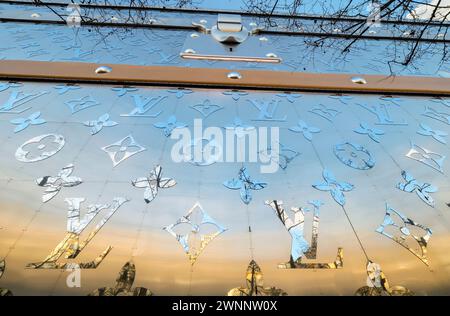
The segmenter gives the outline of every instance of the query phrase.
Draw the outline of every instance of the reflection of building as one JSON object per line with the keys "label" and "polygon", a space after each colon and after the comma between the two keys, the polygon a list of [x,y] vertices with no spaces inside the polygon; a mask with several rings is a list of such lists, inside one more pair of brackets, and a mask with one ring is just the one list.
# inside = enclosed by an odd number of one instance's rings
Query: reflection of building
{"label": "reflection of building", "polygon": [[[98,22],[69,27],[45,5],[0,3],[0,227],[0,257],[8,258],[8,273],[1,280],[18,295],[49,294],[80,295],[117,277],[113,262],[125,262],[131,256],[139,269],[140,282],[160,295],[222,295],[238,284],[231,294],[351,295],[368,273],[363,263],[371,259],[380,264],[388,277],[418,294],[450,294],[447,241],[450,236],[449,185],[450,83],[448,61],[440,63],[448,37],[433,24],[421,39],[413,39],[419,25],[399,21],[382,23],[356,40],[345,31],[365,19],[334,18],[334,26],[323,16],[272,16],[270,25],[262,14],[221,15],[211,10],[111,9],[106,16],[90,5],[80,5],[80,15],[95,15]],[[134,264],[124,265],[116,284],[96,290],[93,295],[150,295],[146,288],[133,288]],[[42,271],[41,267],[64,270],[78,263],[82,274],[81,288],[70,288],[58,280],[58,271]],[[421,48],[411,65],[391,61],[417,40]],[[277,288],[263,286],[262,273],[254,261],[250,265],[246,284],[241,283],[242,268],[254,259],[264,268],[264,277]],[[383,286],[377,285],[362,289],[360,293],[397,294],[396,288]],[[268,198],[286,202],[285,212],[263,205]],[[110,204],[118,196],[128,199],[119,209]],[[197,202],[208,212],[186,213]],[[323,201],[320,211],[306,201]],[[196,120],[202,121],[199,137],[195,137]],[[72,202],[67,208],[65,201],[85,201],[80,209]],[[190,132],[189,143],[179,141]],[[23,271],[26,262],[36,269]],[[261,171],[271,165],[273,174]],[[26,272],[30,277],[13,280]],[[143,24],[132,28],[128,21]]]}
{"label": "reflection of building", "polygon": [[387,279],[381,269],[380,265],[369,261],[367,265],[367,285],[358,289],[355,294],[357,296],[411,296],[415,294],[403,286],[390,286]]}
{"label": "reflection of building", "polygon": [[228,293],[228,296],[284,296],[288,294],[282,290],[275,287],[264,287],[264,281],[263,274],[258,264],[253,260],[249,264],[247,269],[246,278],[246,287],[239,287],[231,289]]}
{"label": "reflection of building", "polygon": [[151,296],[154,294],[149,290],[142,287],[138,287],[132,288],[135,279],[136,271],[134,263],[128,261],[122,268],[116,281],[116,285],[114,288],[110,287],[103,287],[96,290],[92,292],[89,296]]}
{"label": "reflection of building", "polygon": [[[0,296],[13,296],[13,294],[10,290],[3,288],[0,287]],[[0,261],[0,279],[1,279],[6,269],[6,264],[5,260],[1,260],[3,261]]]}

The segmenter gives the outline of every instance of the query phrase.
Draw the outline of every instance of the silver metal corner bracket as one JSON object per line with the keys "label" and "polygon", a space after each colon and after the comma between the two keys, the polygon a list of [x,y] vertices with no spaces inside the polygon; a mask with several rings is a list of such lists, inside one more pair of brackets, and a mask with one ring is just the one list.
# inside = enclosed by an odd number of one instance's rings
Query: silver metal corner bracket
{"label": "silver metal corner bracket", "polygon": [[217,21],[215,24],[210,26],[207,20],[202,20],[192,23],[198,30],[188,36],[180,56],[185,59],[207,60],[220,61],[247,62],[270,63],[279,63],[283,60],[272,50],[274,48],[269,39],[259,34],[262,29],[250,22],[249,29],[243,24],[241,16],[236,14],[218,14]]}

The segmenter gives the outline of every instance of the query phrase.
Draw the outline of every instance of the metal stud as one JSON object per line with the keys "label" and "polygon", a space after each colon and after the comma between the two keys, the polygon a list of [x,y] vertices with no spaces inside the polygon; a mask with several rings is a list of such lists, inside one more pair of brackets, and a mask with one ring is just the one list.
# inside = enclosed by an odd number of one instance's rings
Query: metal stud
{"label": "metal stud", "polygon": [[101,66],[99,67],[95,70],[96,75],[97,74],[99,74],[110,73],[112,70],[112,68],[107,66]]}

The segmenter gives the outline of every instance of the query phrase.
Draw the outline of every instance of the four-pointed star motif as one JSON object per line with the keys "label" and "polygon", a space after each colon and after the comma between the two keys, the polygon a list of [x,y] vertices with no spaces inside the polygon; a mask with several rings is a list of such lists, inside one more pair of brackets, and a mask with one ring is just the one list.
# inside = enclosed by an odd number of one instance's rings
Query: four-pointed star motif
{"label": "four-pointed star motif", "polygon": [[128,135],[122,139],[112,144],[102,147],[102,150],[106,152],[109,156],[113,163],[113,167],[115,167],[122,162],[128,158],[147,149],[140,145],[134,140],[133,135]]}
{"label": "four-pointed star motif", "polygon": [[[227,230],[210,216],[202,207],[198,201],[187,213],[187,214],[181,217],[174,223],[163,228],[165,230],[173,236],[180,244],[183,248],[184,252],[188,255],[189,260],[192,266],[194,264],[207,245],[218,236]],[[191,226],[189,233],[179,234],[176,231],[176,227],[183,224],[187,224]],[[214,232],[207,234],[202,234],[201,231],[204,225],[210,225],[214,226],[216,230]],[[196,239],[200,243],[195,243]],[[199,218],[199,221],[195,220]]]}
{"label": "four-pointed star motif", "polygon": [[206,118],[217,111],[218,111],[224,108],[223,107],[219,105],[211,103],[211,101],[207,99],[203,101],[203,103],[192,105],[191,107],[202,114],[202,116]]}
{"label": "four-pointed star motif", "polygon": [[140,177],[132,181],[132,186],[139,188],[145,188],[144,196],[144,200],[147,204],[154,200],[158,193],[158,188],[168,188],[172,187],[176,185],[176,181],[171,178],[162,178],[162,167],[158,164],[154,169],[150,171],[150,175],[147,177]]}
{"label": "four-pointed star motif", "polygon": [[323,104],[318,104],[308,112],[318,115],[332,123],[334,119],[337,115],[341,113],[341,112],[332,108],[328,108],[324,105]]}
{"label": "four-pointed star motif", "polygon": [[406,155],[407,157],[420,162],[442,173],[443,173],[443,163],[446,157],[446,156],[437,153],[424,148],[417,145],[411,142],[411,148]]}
{"label": "four-pointed star motif", "polygon": [[65,103],[70,109],[72,114],[74,114],[80,111],[100,104],[99,102],[98,102],[90,96],[85,96],[78,99],[70,100],[65,102]]}
{"label": "four-pointed star motif", "polygon": [[265,188],[267,185],[267,183],[256,181],[251,179],[245,167],[242,167],[239,172],[238,178],[234,178],[226,181],[222,184],[226,187],[233,190],[240,190],[241,199],[245,204],[249,204],[252,199],[251,190],[259,190]]}

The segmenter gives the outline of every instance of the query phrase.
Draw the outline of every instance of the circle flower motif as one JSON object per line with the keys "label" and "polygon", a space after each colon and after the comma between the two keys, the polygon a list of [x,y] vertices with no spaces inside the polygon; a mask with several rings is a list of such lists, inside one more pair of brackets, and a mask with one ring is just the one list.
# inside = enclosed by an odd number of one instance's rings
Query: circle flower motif
{"label": "circle flower motif", "polygon": [[25,162],[35,162],[43,160],[48,158],[52,156],[62,149],[65,144],[65,140],[62,135],[54,134],[45,134],[43,135],[37,136],[29,140],[20,146],[16,151],[15,156],[18,161]]}
{"label": "circle flower motif", "polygon": [[375,166],[375,162],[370,153],[366,148],[358,144],[347,142],[335,145],[334,150],[335,155],[341,162],[350,167],[355,169],[364,170],[370,169]]}

